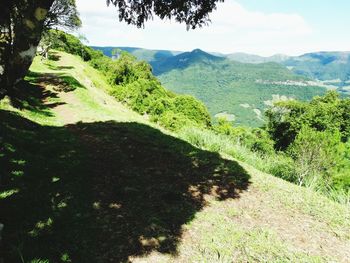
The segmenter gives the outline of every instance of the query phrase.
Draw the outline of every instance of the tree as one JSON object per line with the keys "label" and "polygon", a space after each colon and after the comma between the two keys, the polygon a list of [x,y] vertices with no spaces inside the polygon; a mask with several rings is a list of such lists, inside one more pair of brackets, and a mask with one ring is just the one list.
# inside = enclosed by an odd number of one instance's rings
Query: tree
{"label": "tree", "polygon": [[53,37],[56,35],[49,31],[52,29],[57,28],[64,29],[70,31],[76,30],[81,27],[82,23],[79,17],[79,13],[77,9],[76,2],[75,0],[55,0],[50,9],[47,15],[46,19],[44,23],[44,30],[41,41],[39,46],[41,55],[47,59],[49,51],[52,45]]}
{"label": "tree", "polygon": [[0,42],[0,98],[12,90],[9,90],[24,77],[35,55],[37,46],[41,38],[41,34],[43,30],[46,17],[49,10],[54,0],[1,0],[0,7],[1,12],[0,17],[0,27],[1,31]]}
{"label": "tree", "polygon": [[52,29],[56,27],[63,29],[70,30],[74,30],[80,27],[82,23],[79,17],[79,13],[77,9],[76,2],[75,0],[55,0],[52,5],[47,15],[44,25],[44,30]]}
{"label": "tree", "polygon": [[306,126],[318,131],[340,132],[343,143],[349,139],[350,131],[350,116],[349,112],[350,106],[350,99],[341,99],[336,91],[328,91],[324,96],[318,97],[314,97],[310,102],[290,101],[278,102],[265,113],[268,118],[267,130],[276,143],[276,148],[279,150],[285,150],[293,142],[303,126]]}
{"label": "tree", "polygon": [[299,185],[303,185],[307,179],[313,176],[321,177],[321,181],[327,185],[331,183],[332,176],[337,173],[338,168],[341,166],[344,158],[345,148],[343,143],[341,143],[341,136],[339,131],[335,132],[325,131],[319,131],[303,125],[294,142],[289,146],[288,151],[291,156],[295,161],[296,165],[296,174]]}

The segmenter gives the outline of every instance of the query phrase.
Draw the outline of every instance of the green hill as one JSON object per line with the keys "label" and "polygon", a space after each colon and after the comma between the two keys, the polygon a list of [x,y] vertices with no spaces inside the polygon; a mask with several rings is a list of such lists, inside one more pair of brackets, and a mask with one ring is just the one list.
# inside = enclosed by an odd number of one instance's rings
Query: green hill
{"label": "green hill", "polygon": [[107,47],[91,46],[96,50],[102,51],[106,56],[112,57],[112,52],[114,49],[118,49],[126,51],[138,58],[140,60],[144,60],[148,62],[157,61],[159,61],[176,55],[181,53],[183,53],[179,51],[159,50],[153,50],[140,48],[132,47]]}
{"label": "green hill", "polygon": [[237,61],[245,63],[253,63],[276,62],[287,67],[296,74],[308,77],[317,80],[323,81],[325,84],[332,85],[345,95],[349,92],[348,86],[350,78],[350,52],[314,52],[296,56],[290,56],[278,55],[267,57],[263,57],[255,55],[242,53],[236,53],[227,55],[228,58]]}
{"label": "green hill", "polygon": [[291,68],[295,73],[324,81],[329,81],[330,84],[334,84],[340,86],[347,86],[346,82],[350,80],[350,52],[313,52],[315,53],[310,53],[297,57],[292,57],[283,62],[283,64]]}
{"label": "green hill", "polygon": [[[276,97],[287,96],[303,100],[310,100],[313,96],[323,94],[326,89],[335,89],[344,96],[349,96],[350,66],[350,59],[349,52],[317,52],[309,53],[299,56],[287,56],[282,54],[266,57],[244,53],[221,54],[216,57],[206,52],[206,57],[201,50],[203,61],[189,52],[157,51],[138,48],[131,48],[125,47],[120,49],[133,53],[138,59],[148,61],[152,65],[154,72],[162,81],[166,87],[180,93],[192,94],[206,103],[212,115],[225,115],[232,119],[235,115],[237,123],[252,126],[263,125],[259,113],[264,111],[265,106],[264,101],[272,100],[272,95]],[[266,64],[260,66],[266,69],[272,62],[277,63],[283,67],[287,68],[292,72],[280,75],[282,71],[274,72],[276,66],[272,67],[262,78],[265,82],[275,78],[283,82],[296,79],[293,74],[309,79],[309,83],[303,83],[304,90],[298,85],[275,83],[271,85],[264,85],[256,84],[257,79],[251,78],[248,82],[232,81],[231,70],[234,75],[240,67],[245,70],[239,74],[249,76],[255,76],[256,66],[250,64]],[[113,47],[94,47],[96,49],[101,50],[110,57]],[[193,66],[197,63],[202,64],[208,64],[210,68],[207,72],[204,65],[185,71],[186,67]],[[212,67],[221,72],[212,76]],[[238,93],[241,99],[236,99]],[[238,65],[236,62],[244,63]],[[207,85],[211,85],[209,89]],[[244,105],[243,109],[240,105]]]}
{"label": "green hill", "polygon": [[242,63],[233,61],[220,57],[214,56],[199,50],[185,53],[165,59],[158,63],[151,63],[157,76],[165,87],[175,92],[192,95],[204,102],[208,108],[213,117],[224,114],[230,116],[234,116],[236,123],[251,126],[258,126],[263,124],[263,113],[266,108],[275,97],[283,97],[304,100],[309,100],[316,95],[322,95],[326,90],[326,88],[309,83],[309,79],[305,77],[296,75],[281,65],[274,63],[252,64]]}
{"label": "green hill", "polygon": [[[135,48],[121,48],[131,53],[141,60],[146,60],[152,65],[153,71],[165,87],[177,93],[193,95],[205,103],[212,117],[226,116],[229,120],[235,120],[236,124],[256,127],[264,124],[264,112],[267,106],[277,99],[290,99],[309,100],[314,96],[324,94],[327,89],[325,85],[312,81],[313,75],[290,71],[285,66],[273,62],[284,63],[289,57],[278,55],[266,58],[242,53],[218,56],[196,49],[191,52],[178,53],[170,51],[157,51]],[[92,47],[98,50],[102,50],[106,55],[111,56],[112,47]]]}
{"label": "green hill", "polygon": [[[111,88],[105,76],[78,57],[61,52],[53,52],[47,62],[36,58],[27,79],[17,91],[0,102],[0,166],[2,187],[0,191],[0,220],[5,226],[2,238],[4,248],[1,252],[6,262],[240,262],[346,262],[350,256],[350,228],[349,207],[334,202],[308,189],[300,187],[259,171],[230,157],[196,147],[168,131],[149,121],[146,115],[142,116],[125,107],[107,93]],[[257,77],[274,67],[273,72],[288,73],[273,63],[266,68],[256,67]],[[196,64],[199,69],[203,66]]]}

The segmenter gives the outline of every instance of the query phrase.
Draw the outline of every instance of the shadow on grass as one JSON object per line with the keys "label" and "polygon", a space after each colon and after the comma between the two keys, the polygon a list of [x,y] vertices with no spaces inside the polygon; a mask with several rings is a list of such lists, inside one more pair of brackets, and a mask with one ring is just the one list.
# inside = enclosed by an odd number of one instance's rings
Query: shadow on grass
{"label": "shadow on grass", "polygon": [[[10,100],[12,105],[17,108],[22,110],[25,109],[30,111],[48,116],[52,116],[50,109],[65,104],[59,101],[58,92],[71,92],[78,88],[86,88],[72,76],[62,73],[45,73],[29,72],[27,75],[26,80],[21,82],[13,89],[9,95]],[[48,89],[47,86],[52,86],[52,90]]]}
{"label": "shadow on grass", "polygon": [[5,262],[20,262],[22,256],[25,263],[37,258],[54,262],[127,262],[129,256],[144,255],[152,251],[176,255],[177,247],[182,235],[182,226],[192,220],[196,213],[206,205],[206,196],[210,195],[220,200],[239,197],[240,193],[249,186],[249,176],[238,163],[223,159],[216,153],[200,150],[183,141],[164,134],[154,128],[138,123],[121,123],[111,122],[79,123],[62,127],[41,126],[8,111],[0,111],[0,169],[2,186],[0,198],[0,222],[5,224],[3,239]]}
{"label": "shadow on grass", "polygon": [[61,57],[57,52],[54,52],[50,51],[48,55],[48,59],[54,61],[59,61]]}

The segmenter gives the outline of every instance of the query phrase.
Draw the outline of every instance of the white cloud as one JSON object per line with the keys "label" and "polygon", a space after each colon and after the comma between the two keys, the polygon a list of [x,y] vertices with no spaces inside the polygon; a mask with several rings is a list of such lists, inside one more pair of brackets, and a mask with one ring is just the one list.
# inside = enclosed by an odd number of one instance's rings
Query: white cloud
{"label": "white cloud", "polygon": [[190,50],[197,48],[201,48],[205,50],[225,53],[240,52],[248,52],[266,55],[277,53],[293,54],[302,52],[302,48],[295,48],[302,45],[309,47],[313,31],[304,18],[297,14],[252,12],[234,1],[228,1],[219,5],[216,11],[210,15],[212,22],[208,27],[187,31],[185,26],[169,21],[163,21],[157,18],[147,23],[145,29],[139,29],[118,21],[117,12],[113,6],[107,7],[105,1],[87,0],[78,0],[77,2],[83,23],[83,32],[87,37],[92,45],[133,46],[157,49]]}

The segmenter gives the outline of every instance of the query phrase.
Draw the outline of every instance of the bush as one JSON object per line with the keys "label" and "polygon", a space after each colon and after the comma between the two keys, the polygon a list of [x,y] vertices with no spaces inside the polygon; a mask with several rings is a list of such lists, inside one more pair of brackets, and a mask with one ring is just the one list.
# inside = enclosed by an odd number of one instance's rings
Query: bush
{"label": "bush", "polygon": [[192,124],[191,122],[184,114],[180,113],[175,113],[171,111],[168,111],[159,117],[158,122],[159,124],[172,131],[177,131],[181,129],[181,128]]}
{"label": "bush", "polygon": [[232,123],[228,121],[224,118],[219,118],[218,123],[213,126],[213,130],[220,134],[229,136],[233,141],[243,145],[247,147],[251,150],[258,153],[263,154],[274,154],[274,143],[271,139],[269,135],[265,130],[258,128],[253,129],[246,127],[236,127],[232,126]]}
{"label": "bush", "polygon": [[340,142],[341,137],[339,132],[332,133],[328,131],[323,132],[317,131],[309,127],[303,126],[295,140],[288,149],[290,156],[294,159],[296,164],[297,178],[299,184],[302,185],[306,177],[315,176],[320,176],[326,185],[330,185],[332,175],[338,171],[342,163],[344,149],[344,145]]}
{"label": "bush", "polygon": [[306,126],[320,132],[324,131],[339,132],[341,136],[342,141],[345,142],[348,140],[350,133],[350,115],[349,111],[350,107],[350,99],[340,99],[339,94],[335,91],[329,91],[324,97],[315,97],[309,102],[290,101],[278,102],[265,113],[268,119],[267,128],[272,138],[276,143],[275,145],[277,150],[286,150],[290,144],[292,144],[302,127]]}
{"label": "bush", "polygon": [[211,118],[209,113],[207,109],[204,105],[203,103],[196,99],[192,96],[186,95],[179,95],[174,98],[174,112],[181,113],[185,115],[188,119],[204,127],[210,127],[211,125]]}

